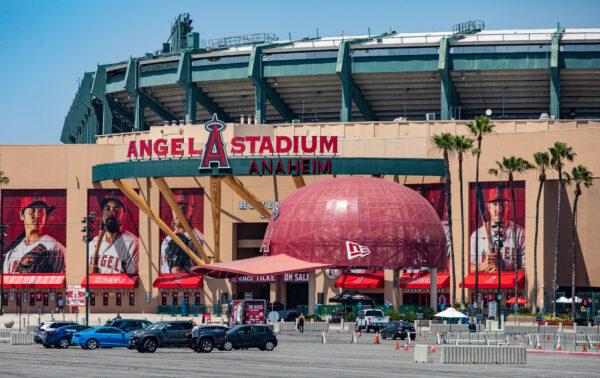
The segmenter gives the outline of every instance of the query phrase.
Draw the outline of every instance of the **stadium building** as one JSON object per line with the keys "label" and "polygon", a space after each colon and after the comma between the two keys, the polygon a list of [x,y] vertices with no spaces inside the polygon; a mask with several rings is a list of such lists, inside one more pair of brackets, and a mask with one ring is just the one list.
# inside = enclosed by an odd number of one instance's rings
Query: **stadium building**
{"label": "stadium building", "polygon": [[[478,115],[489,114],[496,131],[484,139],[481,167],[481,203],[476,203],[475,159],[467,155],[464,164],[465,232],[462,241],[457,159],[451,158],[454,245],[457,282],[451,285],[451,270],[439,271],[437,279],[438,303],[448,303],[455,289],[460,302],[461,286],[465,286],[468,302],[474,292],[475,242],[478,238],[480,302],[493,302],[498,276],[490,260],[490,236],[481,222],[501,221],[505,226],[502,285],[507,299],[518,285],[520,296],[547,308],[552,300],[557,194],[556,172],[550,171],[541,195],[537,260],[533,254],[538,176],[534,171],[517,177],[514,193],[488,171],[504,156],[517,155],[528,159],[560,140],[575,148],[576,162],[595,172],[600,172],[600,162],[594,142],[600,137],[600,29],[485,30],[482,21],[458,24],[452,32],[404,33],[280,40],[269,33],[201,41],[188,14],[175,19],[169,40],[160,51],[120,62],[103,64],[84,75],[63,126],[60,145],[0,145],[0,167],[9,181],[1,185],[1,222],[7,225],[3,270],[5,312],[50,311],[62,297],[76,306],[81,290],[89,279],[91,312],[170,312],[173,304],[221,306],[233,298],[261,298],[295,307],[329,303],[329,298],[348,288],[369,294],[380,304],[429,306],[430,275],[422,266],[408,266],[398,272],[384,269],[334,270],[218,279],[193,273],[193,265],[235,261],[260,255],[267,224],[280,201],[309,183],[345,175],[366,175],[405,184],[429,200],[447,229],[448,222],[444,201],[444,163],[431,140],[437,133],[468,134],[466,123]],[[597,259],[600,183],[595,175],[592,187],[583,190],[577,214],[576,254],[577,294],[594,313],[600,308],[600,264]],[[571,209],[574,189],[568,185],[561,198],[558,294],[569,296],[571,281]]]}

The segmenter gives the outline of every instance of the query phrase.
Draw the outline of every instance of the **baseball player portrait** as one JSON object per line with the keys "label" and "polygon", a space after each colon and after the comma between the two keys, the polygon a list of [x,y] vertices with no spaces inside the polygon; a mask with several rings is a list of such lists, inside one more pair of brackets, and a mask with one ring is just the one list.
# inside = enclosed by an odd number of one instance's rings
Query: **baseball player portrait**
{"label": "baseball player portrait", "polygon": [[[524,268],[524,253],[525,235],[524,228],[517,224],[513,224],[511,205],[508,189],[500,184],[489,190],[489,200],[486,204],[487,212],[490,214],[485,216],[483,224],[477,231],[472,233],[470,239],[470,269],[473,273],[475,269],[475,243],[476,235],[478,235],[478,245],[479,271],[484,272],[494,272],[498,270],[497,250],[494,246],[494,240],[496,240],[498,233],[502,234],[501,240],[503,245],[500,249],[501,258],[500,262],[502,271],[513,271],[517,268]],[[515,260],[515,249],[518,257],[518,267]],[[502,229],[496,226],[499,220],[502,225]]]}
{"label": "baseball player portrait", "polygon": [[[160,273],[166,274],[171,273],[186,273],[190,272],[193,265],[193,261],[181,248],[180,246],[167,235],[162,241],[160,251]],[[202,243],[201,232],[194,227],[192,220],[194,213],[194,194],[186,194],[181,191],[175,191],[175,198],[179,207],[192,228],[196,238]],[[189,235],[184,229],[181,221],[174,212],[171,211],[172,217],[171,228],[184,243],[193,251],[197,254],[198,252],[190,239]]]}
{"label": "baseball player portrait", "polygon": [[65,266],[65,247],[51,236],[45,233],[46,222],[49,216],[54,212],[55,208],[49,205],[46,197],[35,194],[31,196],[22,197],[19,208],[19,214],[24,230],[7,249],[4,255],[3,272],[9,274],[46,273],[63,273]]}
{"label": "baseball player portrait", "polygon": [[117,190],[110,190],[100,202],[101,214],[101,222],[98,235],[90,241],[89,246],[91,252],[90,257],[90,273],[116,273],[137,274],[138,270],[139,255],[138,250],[138,238],[131,232],[123,229],[124,220],[127,210],[123,196],[121,192]]}

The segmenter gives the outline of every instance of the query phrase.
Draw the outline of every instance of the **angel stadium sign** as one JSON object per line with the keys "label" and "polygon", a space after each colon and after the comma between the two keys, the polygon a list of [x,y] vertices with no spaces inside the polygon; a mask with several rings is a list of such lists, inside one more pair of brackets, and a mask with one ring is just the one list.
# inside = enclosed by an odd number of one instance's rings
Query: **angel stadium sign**
{"label": "angel stadium sign", "polygon": [[[225,171],[231,170],[229,156],[241,155],[248,153],[263,156],[263,158],[250,158],[247,175],[274,175],[331,174],[331,156],[335,156],[338,151],[338,136],[278,136],[274,137],[257,135],[232,137],[228,152],[222,134],[226,127],[225,123],[219,120],[216,113],[211,120],[203,126],[209,134],[206,143],[202,149],[194,138],[173,138],[169,140],[162,138],[130,141],[127,152],[127,160],[162,159],[169,159],[187,157],[200,159],[199,171],[212,171],[215,167],[220,171]],[[282,156],[280,155],[295,156],[299,158],[275,159],[268,159],[267,156]],[[325,158],[313,158],[317,156],[324,156]],[[303,156],[310,156],[310,158],[300,158]]]}

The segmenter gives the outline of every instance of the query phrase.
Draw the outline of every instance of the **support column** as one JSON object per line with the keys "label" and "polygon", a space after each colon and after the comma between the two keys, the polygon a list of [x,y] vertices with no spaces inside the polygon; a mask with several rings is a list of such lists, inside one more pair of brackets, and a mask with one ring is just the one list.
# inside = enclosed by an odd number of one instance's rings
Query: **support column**
{"label": "support column", "polygon": [[559,64],[560,42],[564,29],[558,26],[556,31],[552,35],[551,57],[550,66],[551,75],[550,76],[550,116],[554,119],[560,119],[560,69]]}
{"label": "support column", "polygon": [[437,313],[437,268],[431,268],[430,271],[430,307],[431,307],[433,311]]}
{"label": "support column", "polygon": [[145,129],[145,108],[144,99],[140,96],[136,96],[135,99],[135,111],[134,118],[135,116],[134,130],[137,131],[141,131]]}
{"label": "support column", "polygon": [[395,270],[385,269],[384,272],[384,299],[386,302],[390,302],[395,310],[398,310],[400,303],[400,295],[399,274],[399,270]]}
{"label": "support column", "polygon": [[451,65],[449,49],[450,51],[450,38],[442,38],[440,42],[438,64],[438,73],[440,77],[440,103],[441,101],[440,116],[440,120],[449,120],[453,117],[455,108],[459,106],[459,98],[450,73]]}
{"label": "support column", "polygon": [[189,84],[185,89],[186,94],[185,95],[185,120],[186,124],[192,124],[196,123],[197,119],[197,104],[196,100],[192,86],[194,84]]}
{"label": "support column", "polygon": [[314,315],[314,306],[316,303],[316,271],[312,271],[309,275],[308,290],[308,314],[310,315]]}
{"label": "support column", "polygon": [[212,177],[211,175],[210,179],[211,201],[211,206],[213,226],[213,234],[214,242],[213,240],[215,262],[220,262],[220,227],[221,219],[220,221],[221,207],[221,179],[218,177]]}
{"label": "support column", "polygon": [[256,84],[255,89],[255,120],[258,124],[262,124],[266,123],[266,96],[265,91],[262,86]]}

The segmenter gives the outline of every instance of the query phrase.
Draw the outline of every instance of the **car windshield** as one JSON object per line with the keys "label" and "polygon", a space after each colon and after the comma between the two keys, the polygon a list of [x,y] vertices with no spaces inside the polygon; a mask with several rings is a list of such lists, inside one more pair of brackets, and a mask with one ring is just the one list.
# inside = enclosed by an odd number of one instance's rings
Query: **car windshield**
{"label": "car windshield", "polygon": [[152,330],[157,330],[163,327],[166,323],[162,323],[160,322],[151,325],[147,327],[147,329]]}
{"label": "car windshield", "polygon": [[365,315],[368,316],[382,316],[382,313],[380,311],[374,310],[368,310],[370,311],[366,311]]}

